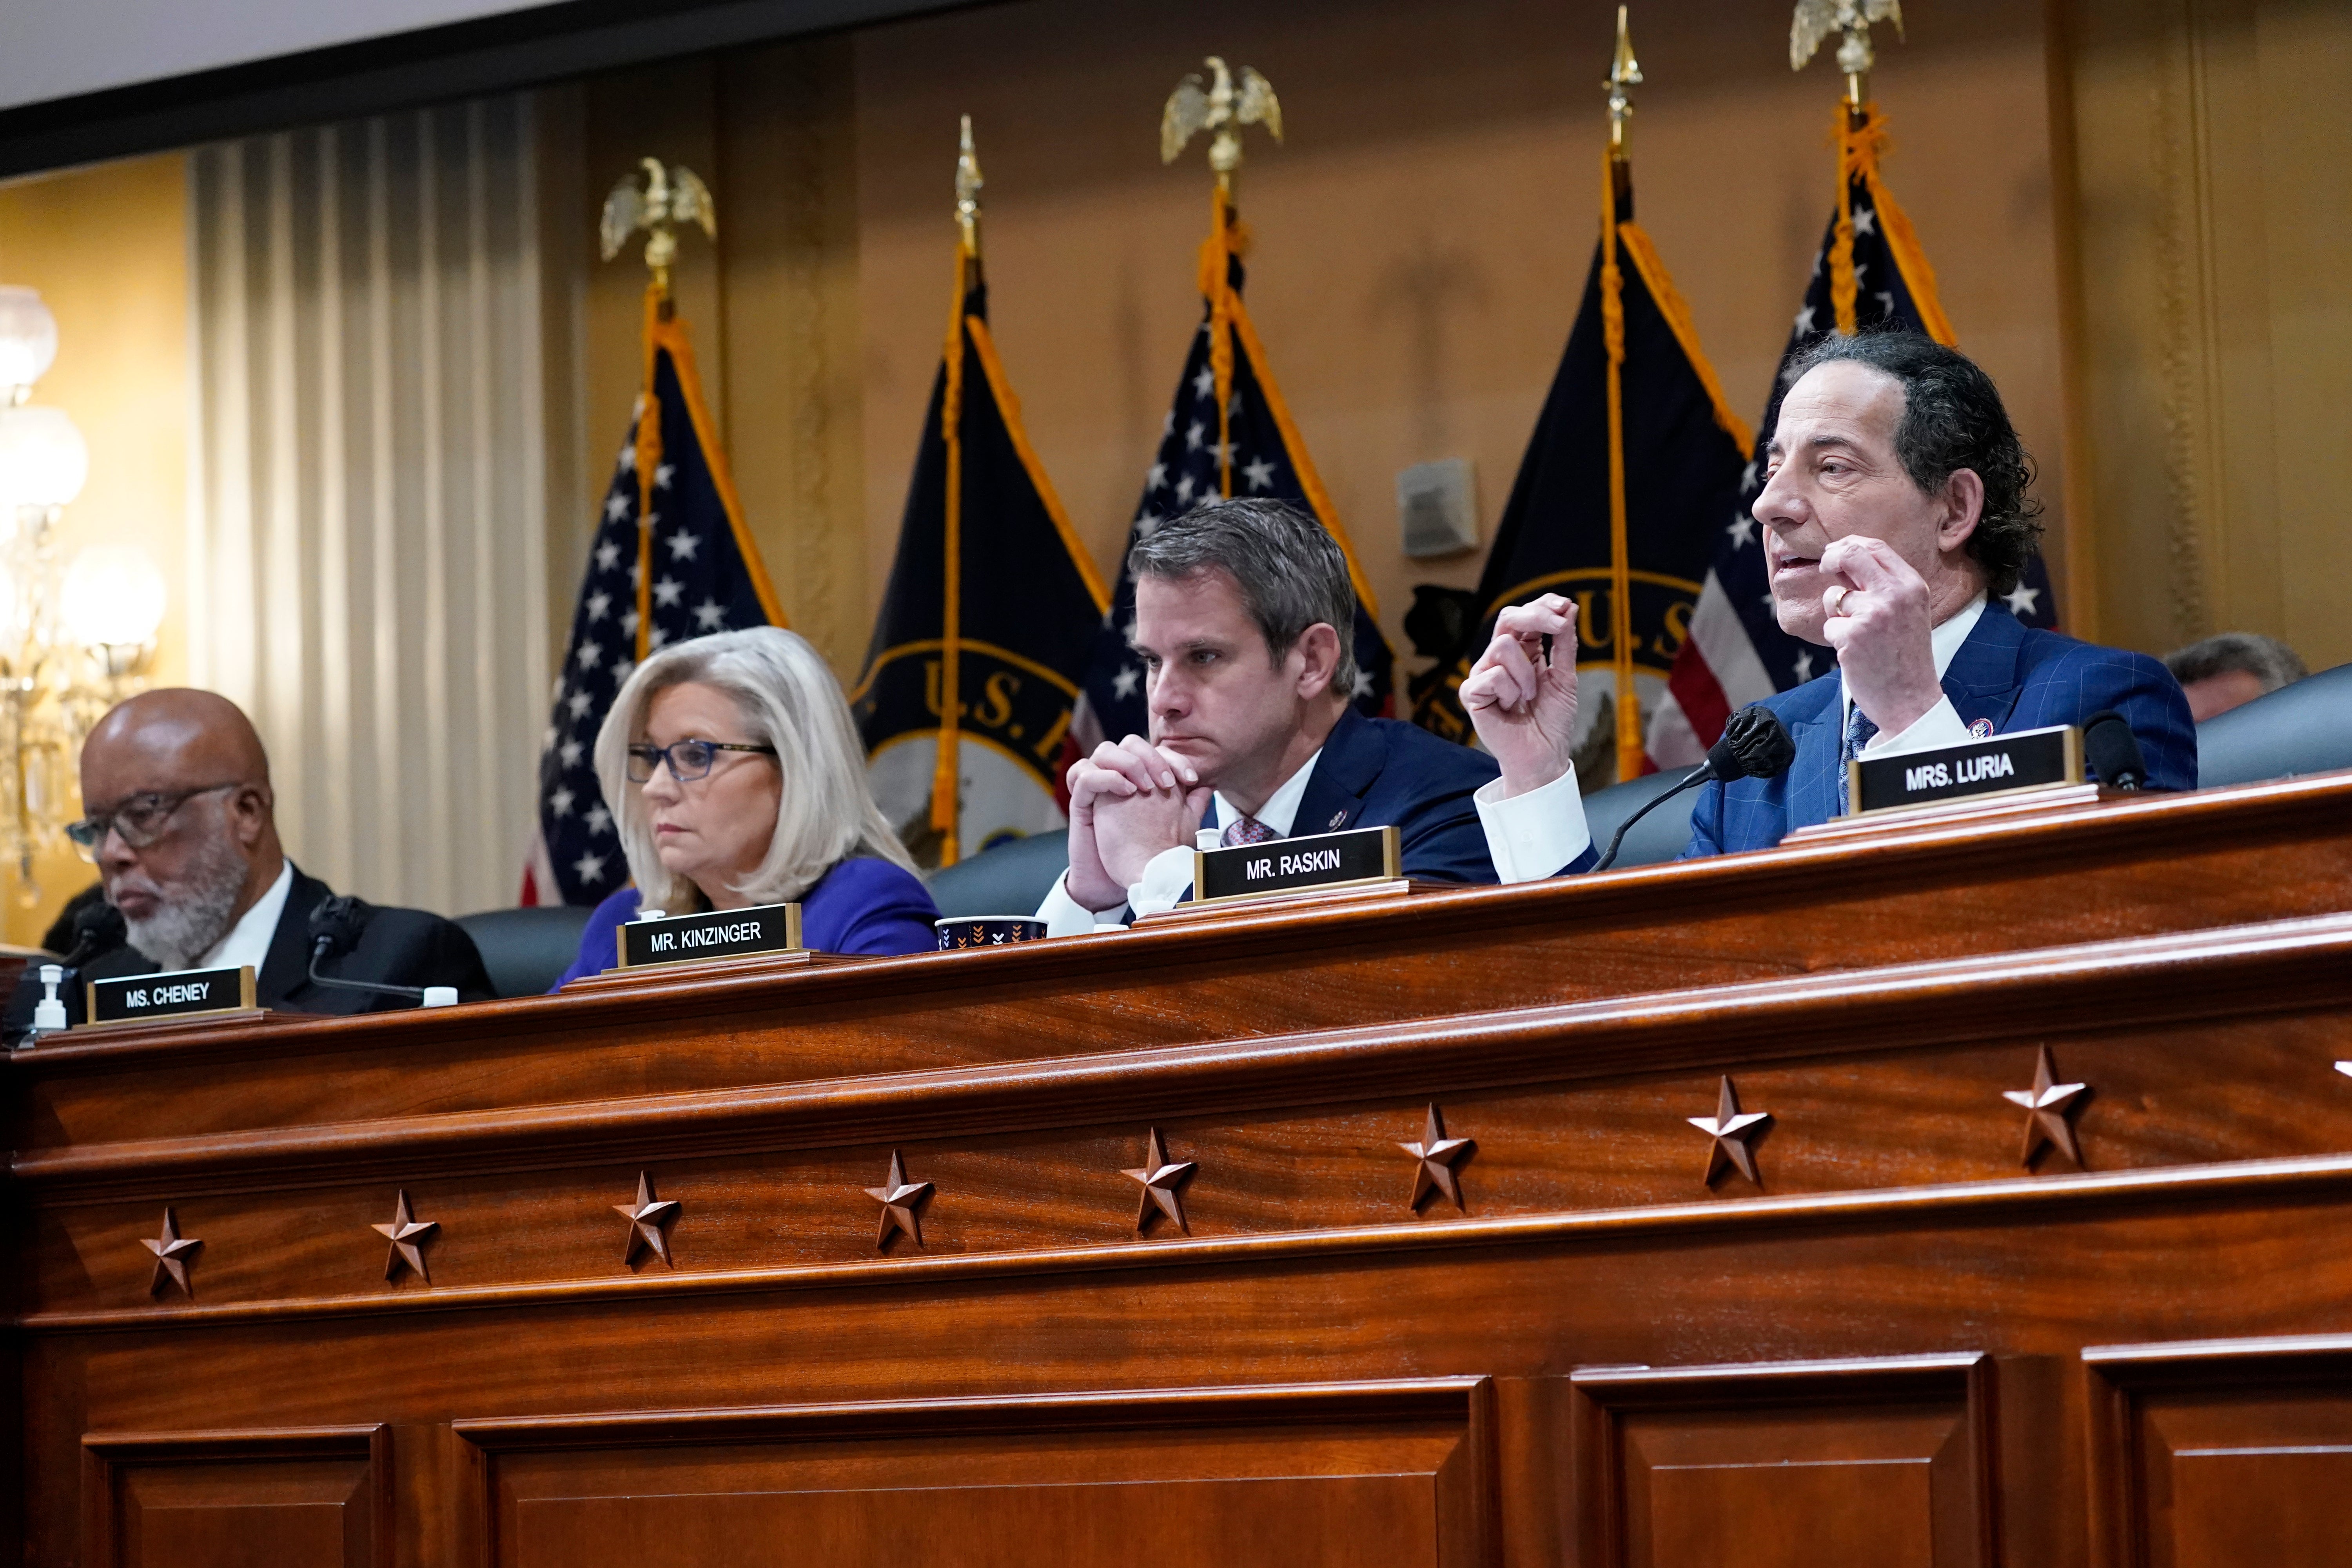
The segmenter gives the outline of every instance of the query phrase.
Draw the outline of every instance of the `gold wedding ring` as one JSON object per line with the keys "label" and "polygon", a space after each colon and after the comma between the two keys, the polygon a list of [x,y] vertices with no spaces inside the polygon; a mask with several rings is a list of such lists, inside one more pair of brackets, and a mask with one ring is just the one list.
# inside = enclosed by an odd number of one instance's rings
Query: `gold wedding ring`
{"label": "gold wedding ring", "polygon": [[1847,614],[1847,600],[1854,590],[1848,586],[1841,586],[1837,591],[1836,599],[1828,612],[1832,617],[1844,617]]}

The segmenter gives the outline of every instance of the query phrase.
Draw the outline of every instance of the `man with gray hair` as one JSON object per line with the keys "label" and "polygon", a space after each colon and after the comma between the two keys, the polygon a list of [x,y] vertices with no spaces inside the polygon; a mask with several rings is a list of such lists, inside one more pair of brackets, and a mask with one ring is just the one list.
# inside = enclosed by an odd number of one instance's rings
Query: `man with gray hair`
{"label": "man with gray hair", "polygon": [[2301,658],[2285,642],[2258,634],[2233,632],[2209,637],[2166,656],[2164,662],[2186,693],[2193,720],[2199,723],[2305,678],[2309,672]]}
{"label": "man with gray hair", "polygon": [[[1206,826],[1231,845],[1392,824],[1401,830],[1402,870],[1409,876],[1466,883],[1496,882],[1498,863],[1512,870],[1508,828],[1490,822],[1475,795],[1498,774],[1493,759],[1399,721],[1363,718],[1351,706],[1358,671],[1349,639],[1356,603],[1344,552],[1316,519],[1284,502],[1242,499],[1213,503],[1162,523],[1130,552],[1137,610],[1129,639],[1144,668],[1150,734],[1102,744],[1070,769],[1070,868],[1039,910],[1054,935],[1080,933],[1125,909],[1142,915],[1170,909],[1188,893],[1196,831]],[[1571,848],[1572,865],[1531,866],[1503,879],[1530,879],[1590,864],[1589,844]]]}

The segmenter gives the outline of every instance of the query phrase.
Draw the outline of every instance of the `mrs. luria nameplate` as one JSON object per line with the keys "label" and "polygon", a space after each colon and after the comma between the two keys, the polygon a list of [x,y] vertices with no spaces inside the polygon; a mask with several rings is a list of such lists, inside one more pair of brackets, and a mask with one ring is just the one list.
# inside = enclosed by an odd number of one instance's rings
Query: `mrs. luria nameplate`
{"label": "mrs. luria nameplate", "polygon": [[1195,851],[1194,900],[1200,902],[1393,880],[1399,877],[1400,839],[1397,827],[1390,826]]}
{"label": "mrs. luria nameplate", "polygon": [[1850,796],[1854,815],[1900,809],[1966,797],[1977,797],[2082,783],[2083,775],[2081,730],[2073,726],[2055,726],[1998,735],[1950,747],[1881,758],[1861,757],[1850,763]]}
{"label": "mrs. luria nameplate", "polygon": [[86,1016],[89,1025],[118,1024],[183,1017],[193,1015],[255,1009],[256,1005],[255,973],[251,965],[165,973],[94,980],[86,985]]}
{"label": "mrs. luria nameplate", "polygon": [[618,927],[618,966],[625,969],[798,950],[802,945],[800,904],[780,903],[744,909],[632,921]]}

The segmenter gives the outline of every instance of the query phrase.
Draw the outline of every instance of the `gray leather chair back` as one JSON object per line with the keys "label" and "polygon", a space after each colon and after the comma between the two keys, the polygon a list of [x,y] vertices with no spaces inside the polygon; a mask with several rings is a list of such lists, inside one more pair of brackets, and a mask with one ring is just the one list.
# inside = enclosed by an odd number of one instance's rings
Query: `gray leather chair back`
{"label": "gray leather chair back", "polygon": [[475,942],[497,994],[501,998],[545,994],[574,960],[592,909],[588,906],[552,906],[496,910],[458,917],[457,922]]}
{"label": "gray leather chair back", "polygon": [[933,874],[929,879],[929,890],[941,916],[1032,915],[1067,867],[1066,830],[1055,830],[1004,843]]}
{"label": "gray leather chair back", "polygon": [[2320,672],[2210,719],[2198,727],[2200,787],[2241,784],[2352,767],[2352,664]]}

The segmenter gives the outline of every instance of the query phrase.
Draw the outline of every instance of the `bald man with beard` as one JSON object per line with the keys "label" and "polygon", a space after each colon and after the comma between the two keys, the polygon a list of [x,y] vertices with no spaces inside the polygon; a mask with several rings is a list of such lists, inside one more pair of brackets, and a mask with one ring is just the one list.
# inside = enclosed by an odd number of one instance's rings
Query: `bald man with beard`
{"label": "bald man with beard", "polygon": [[[316,984],[310,979],[311,915],[333,892],[287,859],[276,831],[268,756],[248,719],[235,704],[212,692],[173,688],[136,696],[107,712],[85,742],[79,763],[87,816],[74,830],[100,868],[105,900],[121,912],[129,942],[87,959],[64,991],[70,1020],[80,1022],[83,982],[190,968],[253,966],[261,1006],[294,1013],[347,1014],[415,1005],[397,995]],[[343,980],[408,986],[453,985],[463,1001],[487,1000],[494,994],[474,943],[455,923],[418,910],[368,908],[355,944],[320,962],[320,974]],[[4,1029],[12,1041],[24,1035],[41,991],[34,968],[20,982],[8,1005]]]}

